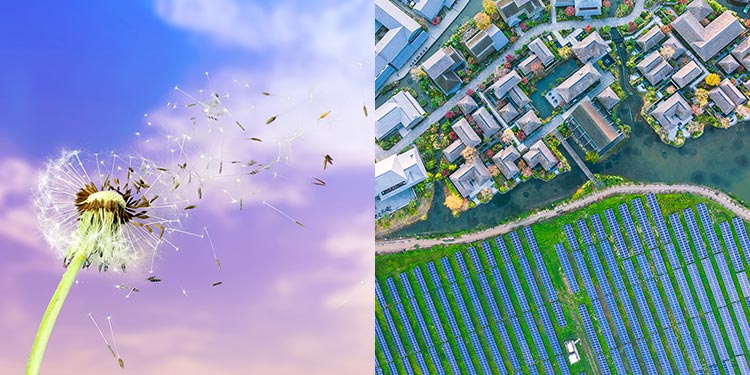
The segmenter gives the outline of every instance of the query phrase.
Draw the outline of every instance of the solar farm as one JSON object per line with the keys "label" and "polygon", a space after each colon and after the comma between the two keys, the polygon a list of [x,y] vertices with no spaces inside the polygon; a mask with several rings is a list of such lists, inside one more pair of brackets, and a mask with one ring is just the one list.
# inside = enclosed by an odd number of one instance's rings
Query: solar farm
{"label": "solar farm", "polygon": [[628,196],[598,212],[587,211],[586,215],[564,215],[556,225],[554,234],[542,223],[478,243],[457,245],[446,251],[402,265],[401,270],[387,274],[379,273],[376,282],[376,374],[749,374],[750,330],[749,318],[750,286],[745,268],[750,260],[750,241],[744,221],[703,202],[663,212],[664,196]]}

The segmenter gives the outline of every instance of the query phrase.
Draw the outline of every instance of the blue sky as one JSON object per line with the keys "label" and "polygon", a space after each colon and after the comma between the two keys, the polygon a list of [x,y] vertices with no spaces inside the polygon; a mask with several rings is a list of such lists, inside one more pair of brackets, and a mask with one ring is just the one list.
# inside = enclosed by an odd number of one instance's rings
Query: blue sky
{"label": "blue sky", "polygon": [[[239,212],[207,184],[202,201],[213,203],[213,210],[197,211],[185,228],[200,231],[203,225],[212,226],[212,236],[223,261],[221,273],[216,272],[204,241],[179,239],[181,252],[163,252],[156,269],[168,281],[159,286],[140,284],[142,292],[128,300],[112,286],[124,282],[117,276],[83,272],[70,296],[53,335],[42,372],[50,375],[121,373],[88,320],[87,312],[114,316],[119,344],[131,373],[231,374],[262,373],[268,375],[354,373],[372,371],[372,296],[373,255],[372,194],[372,123],[362,112],[363,103],[372,108],[372,4],[370,0],[316,2],[314,7],[293,1],[253,2],[234,0],[161,0],[147,1],[78,1],[5,4],[0,16],[0,100],[5,110],[0,133],[0,248],[4,261],[0,263],[0,337],[0,373],[21,373],[42,310],[63,270],[41,237],[29,196],[43,161],[64,147],[100,151],[135,148],[135,132],[151,132],[155,150],[164,145],[164,135],[184,133],[190,123],[187,112],[167,108],[176,84],[192,93],[207,86],[204,72],[210,72],[212,85],[232,92],[234,114],[268,145],[276,158],[275,141],[293,131],[302,133],[283,177],[272,181],[269,200],[307,223],[303,230],[257,202],[246,202],[245,211]],[[321,172],[322,153],[333,154],[336,166]],[[328,183],[324,190],[309,183],[311,174],[325,178]],[[273,126],[264,126],[262,120],[273,114],[281,114]],[[238,149],[228,141],[225,152],[246,152],[244,145]],[[216,140],[199,138],[194,144],[198,149]],[[225,281],[220,290],[209,286],[218,279]],[[300,98],[309,98],[290,110],[291,103]],[[187,299],[180,288],[197,291]],[[324,121],[317,121],[323,111],[332,111]],[[238,82],[250,82],[248,89],[238,89]],[[126,282],[144,282],[137,274]],[[259,91],[271,91],[275,96],[263,97]]]}

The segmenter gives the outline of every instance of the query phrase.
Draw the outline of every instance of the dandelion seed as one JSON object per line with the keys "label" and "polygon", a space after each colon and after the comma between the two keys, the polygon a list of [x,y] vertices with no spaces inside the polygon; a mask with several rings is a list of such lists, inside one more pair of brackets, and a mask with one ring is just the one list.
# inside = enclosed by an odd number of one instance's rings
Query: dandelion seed
{"label": "dandelion seed", "polygon": [[184,206],[184,210],[189,210],[197,208],[197,205],[189,205],[185,207]]}
{"label": "dandelion seed", "polygon": [[328,111],[327,111],[320,115],[318,120],[321,120],[328,116],[331,112],[330,110]]}
{"label": "dandelion seed", "polygon": [[211,247],[213,256],[218,269],[221,270],[221,265],[217,256],[215,248],[209,233],[206,226],[205,228],[204,226],[204,231]]}
{"label": "dandelion seed", "polygon": [[266,96],[270,96],[272,95],[268,92],[262,92],[262,95]]}
{"label": "dandelion seed", "polygon": [[238,121],[235,121],[236,125],[238,125],[239,128],[243,131],[245,131],[246,130],[244,126]]}
{"label": "dandelion seed", "polygon": [[363,110],[365,118],[366,117],[368,117],[368,110],[366,105],[363,105]]}
{"label": "dandelion seed", "polygon": [[333,165],[333,159],[330,155],[326,154],[324,157],[323,169],[325,170],[329,164],[332,165]]}
{"label": "dandelion seed", "polygon": [[262,203],[265,205],[269,207],[289,220],[302,227],[304,227],[304,224],[303,224],[299,221],[293,218],[279,209],[267,202],[268,201],[263,200]]}
{"label": "dandelion seed", "polygon": [[146,280],[153,283],[155,282],[159,282],[163,281],[161,279],[154,276],[151,276],[146,279]]}
{"label": "dandelion seed", "polygon": [[311,183],[318,186],[326,186],[326,182],[318,178],[314,177],[311,177],[315,180]]}
{"label": "dandelion seed", "polygon": [[115,337],[111,321],[111,316],[107,316],[106,318],[108,322],[109,327],[112,340],[112,347],[114,348],[114,352],[116,355],[118,361],[118,365],[123,369],[124,369],[124,361],[121,357],[117,348],[116,343]]}
{"label": "dandelion seed", "polygon": [[92,314],[93,313],[88,313],[88,315],[92,321],[101,337],[103,340],[106,346],[114,358],[117,358],[117,356],[111,345],[109,343]]}
{"label": "dandelion seed", "polygon": [[267,120],[266,121],[266,125],[268,125],[275,121],[277,118],[277,116],[272,116]]}
{"label": "dandelion seed", "polygon": [[224,283],[220,281],[218,282],[216,282],[212,284],[212,287],[215,287],[220,285]]}
{"label": "dandelion seed", "polygon": [[258,142],[262,142],[262,139],[256,137],[252,137],[248,139],[251,140]]}

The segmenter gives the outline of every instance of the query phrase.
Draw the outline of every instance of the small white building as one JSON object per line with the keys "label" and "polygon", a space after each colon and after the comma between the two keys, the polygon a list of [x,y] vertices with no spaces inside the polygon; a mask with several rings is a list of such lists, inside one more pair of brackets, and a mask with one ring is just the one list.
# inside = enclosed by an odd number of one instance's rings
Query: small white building
{"label": "small white building", "polygon": [[401,154],[391,156],[375,164],[375,198],[384,201],[409,189],[427,178],[427,173],[418,150],[415,147]]}
{"label": "small white building", "polygon": [[426,115],[424,110],[413,96],[409,92],[404,90],[396,94],[376,109],[375,113],[376,121],[376,139],[380,140],[397,131],[406,130],[417,124]]}

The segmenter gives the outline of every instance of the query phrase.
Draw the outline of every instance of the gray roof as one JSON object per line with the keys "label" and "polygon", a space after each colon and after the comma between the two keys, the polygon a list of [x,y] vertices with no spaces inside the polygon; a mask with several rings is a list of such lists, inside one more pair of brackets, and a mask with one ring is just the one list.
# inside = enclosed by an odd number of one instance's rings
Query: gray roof
{"label": "gray roof", "polygon": [[465,144],[459,139],[457,139],[442,151],[447,160],[452,163],[461,156],[461,152],[466,148]]}
{"label": "gray roof", "polygon": [[456,134],[461,140],[465,145],[473,147],[481,143],[481,139],[472,128],[471,126],[465,118],[462,118],[458,121],[451,127]]}
{"label": "gray roof", "polygon": [[457,102],[457,105],[462,112],[464,114],[468,114],[472,112],[478,108],[478,105],[474,99],[470,96],[467,95]]}
{"label": "gray roof", "polygon": [[536,38],[528,44],[529,50],[540,59],[544,66],[546,66],[554,60],[554,55],[540,38]]}
{"label": "gray roof", "polygon": [[524,75],[524,76],[528,76],[532,71],[532,66],[536,61],[540,64],[542,64],[541,60],[534,54],[532,53],[518,64],[518,70],[519,68]]}
{"label": "gray roof", "polygon": [[611,143],[616,141],[620,137],[621,133],[600,113],[589,99],[585,98],[572,112],[572,118],[585,132],[595,146],[597,150],[603,150]]}
{"label": "gray roof", "polygon": [[690,106],[680,93],[675,93],[665,100],[661,101],[651,113],[651,114],[668,132],[672,132],[673,130],[683,126],[692,120],[693,114]]}
{"label": "gray roof", "polygon": [[666,79],[673,70],[672,66],[668,63],[658,51],[653,51],[640,62],[636,66],[638,69],[652,85],[655,85]]}
{"label": "gray roof", "polygon": [[464,44],[472,55],[479,61],[483,60],[492,53],[501,49],[508,44],[509,40],[501,30],[496,25],[492,24],[487,30],[476,29],[473,33],[469,33],[463,41]]}
{"label": "gray roof", "polygon": [[528,151],[523,156],[523,157],[529,167],[532,168],[536,167],[537,165],[541,165],[544,169],[548,171],[552,169],[557,165],[558,161],[557,157],[553,154],[542,140],[540,140],[530,146]]}
{"label": "gray roof", "polygon": [[747,100],[743,94],[733,85],[729,79],[724,79],[718,86],[709,91],[709,96],[713,101],[722,111],[722,113],[726,115],[730,113],[739,105],[744,104]]}
{"label": "gray roof", "polygon": [[611,87],[607,87],[598,95],[596,97],[600,103],[605,109],[609,110],[613,108],[620,100],[619,96],[615,92]]}
{"label": "gray roof", "polygon": [[564,101],[570,102],[600,80],[601,75],[591,63],[587,63],[564,81],[556,88],[557,91]]}
{"label": "gray roof", "polygon": [[375,11],[376,29],[382,26],[389,30],[386,33],[376,44],[376,72],[380,72],[385,69],[387,65],[392,63],[405,47],[411,43],[410,40],[414,34],[421,31],[420,25],[389,0],[375,0]]}
{"label": "gray roof", "polygon": [[692,60],[677,71],[672,77],[673,82],[677,85],[678,88],[682,88],[688,85],[702,74],[702,71],[697,63],[693,60]]}
{"label": "gray roof", "polygon": [[514,26],[520,22],[520,17],[523,13],[529,16],[543,9],[543,4],[538,0],[496,0],[495,4],[501,16],[510,26]]}
{"label": "gray roof", "polygon": [[684,46],[674,35],[670,35],[668,39],[662,43],[662,47],[671,47],[674,52],[670,59],[675,60],[682,56],[686,50]]}
{"label": "gray roof", "polygon": [[506,179],[510,179],[516,176],[520,171],[516,163],[516,162],[521,156],[515,146],[511,145],[503,149],[493,156],[492,160],[501,172]]}
{"label": "gray roof", "polygon": [[581,41],[572,47],[573,51],[580,61],[586,63],[592,60],[597,60],[608,52],[609,47],[597,31],[593,32]]}
{"label": "gray roof", "polygon": [[522,108],[531,102],[530,98],[526,95],[520,87],[515,86],[508,92],[508,96],[515,104],[517,108]]}
{"label": "gray roof", "polygon": [[656,46],[662,40],[667,36],[661,31],[659,26],[654,26],[636,40],[636,43],[640,46],[642,50],[647,51]]}
{"label": "gray roof", "polygon": [[529,135],[539,128],[542,124],[541,121],[533,110],[529,110],[520,118],[516,122],[516,123],[526,135]]}
{"label": "gray roof", "polygon": [[718,62],[718,64],[722,69],[725,73],[729,74],[735,71],[740,65],[734,57],[730,54],[728,54]]}
{"label": "gray roof", "polygon": [[413,148],[401,154],[391,156],[375,164],[375,192],[379,197],[384,200],[426,179],[427,173],[417,148]]}
{"label": "gray roof", "polygon": [[498,111],[503,120],[507,123],[509,123],[520,114],[513,104],[509,103],[508,103],[505,105]]}
{"label": "gray roof", "polygon": [[714,56],[720,51],[743,33],[744,28],[741,24],[730,11],[726,11],[720,15],[706,26],[702,26],[700,21],[706,17],[711,11],[710,7],[702,0],[694,0],[689,6],[689,10],[672,22],[673,28],[690,46],[703,61],[707,61]]}
{"label": "gray roof", "polygon": [[746,37],[743,41],[733,48],[732,54],[745,68],[750,69],[750,37]]}
{"label": "gray roof", "polygon": [[448,46],[442,48],[436,52],[422,64],[422,67],[429,77],[440,87],[443,92],[447,93],[454,89],[461,81],[460,77],[454,72],[453,68],[458,64],[464,61],[462,56],[452,47]]}
{"label": "gray roof", "polygon": [[477,124],[482,130],[484,137],[486,138],[490,137],[496,133],[500,130],[500,126],[496,119],[492,115],[485,107],[481,107],[472,114],[473,117]]}
{"label": "gray roof", "polygon": [[431,21],[438,15],[440,11],[444,6],[448,7],[452,6],[454,1],[436,0],[418,0],[413,8],[415,12],[424,17],[429,21]]}
{"label": "gray roof", "polygon": [[517,71],[514,70],[509,73],[501,77],[494,83],[488,89],[492,90],[496,98],[500,99],[506,95],[511,89],[519,84],[522,80],[520,76]]}
{"label": "gray roof", "polygon": [[421,120],[426,112],[423,109],[412,95],[408,91],[404,90],[399,92],[392,97],[375,110],[376,124],[376,138],[381,139],[390,134],[400,127],[408,128]]}
{"label": "gray roof", "polygon": [[453,173],[449,176],[451,181],[458,191],[463,197],[470,198],[476,195],[482,188],[486,187],[487,183],[491,181],[491,176],[486,166],[477,158],[470,163],[466,163],[461,166]]}

